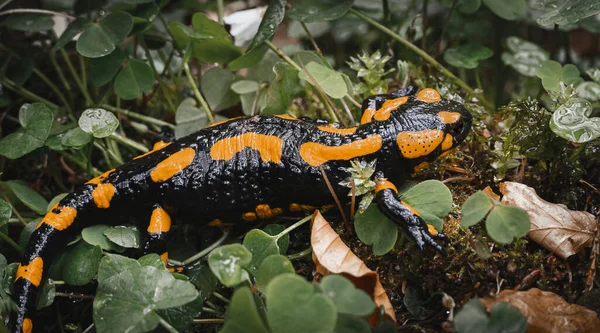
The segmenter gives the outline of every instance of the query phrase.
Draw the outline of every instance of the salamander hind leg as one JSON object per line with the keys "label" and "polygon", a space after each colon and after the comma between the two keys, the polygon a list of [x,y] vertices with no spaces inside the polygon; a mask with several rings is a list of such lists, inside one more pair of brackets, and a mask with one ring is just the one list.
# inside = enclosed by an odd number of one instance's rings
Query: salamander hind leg
{"label": "salamander hind leg", "polygon": [[167,263],[168,256],[167,245],[167,238],[171,228],[171,219],[168,213],[159,205],[155,204],[151,213],[149,224],[147,230],[147,238],[143,248],[144,254],[153,253],[159,254],[166,266]]}

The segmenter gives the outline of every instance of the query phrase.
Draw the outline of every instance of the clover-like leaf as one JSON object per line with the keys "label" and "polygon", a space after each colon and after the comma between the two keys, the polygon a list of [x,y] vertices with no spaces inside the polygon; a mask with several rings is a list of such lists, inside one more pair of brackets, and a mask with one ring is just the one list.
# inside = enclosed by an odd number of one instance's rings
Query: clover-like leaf
{"label": "clover-like leaf", "polygon": [[261,303],[260,298],[255,295],[248,287],[244,286],[236,290],[232,297],[231,302],[227,308],[227,311],[225,315],[225,322],[220,332],[225,333],[266,333],[270,332],[267,327],[266,323],[263,321],[264,307]]}
{"label": "clover-like leaf", "polygon": [[454,327],[457,333],[484,332],[506,332],[525,333],[527,330],[527,318],[522,315],[520,311],[506,302],[497,302],[491,308],[489,317],[483,304],[479,299],[475,298],[466,303],[463,307],[457,314],[454,323]]}
{"label": "clover-like leaf", "polygon": [[318,333],[333,332],[337,318],[336,308],[334,303],[330,298],[323,294],[315,291],[312,285],[301,277],[290,274],[284,274],[278,276],[269,283],[266,293],[267,299],[267,309],[269,325],[273,332],[299,333],[310,332]]}
{"label": "clover-like leaf", "polygon": [[86,145],[93,139],[92,135],[88,133],[83,131],[80,127],[77,127],[72,129],[65,133],[61,140],[61,144],[68,147],[72,147],[78,149]]}
{"label": "clover-like leaf", "polygon": [[13,159],[21,157],[43,146],[51,130],[54,118],[53,112],[42,103],[34,103],[32,104],[26,104],[22,106],[19,112],[19,121],[23,127],[21,130],[10,134],[0,140],[0,155]]}
{"label": "clover-like leaf", "polygon": [[558,62],[550,60],[546,60],[536,70],[536,75],[541,78],[543,87],[548,91],[559,91],[561,82],[566,85],[576,84],[581,80],[579,71],[575,65],[568,64],[563,67]]}
{"label": "clover-like leaf", "polygon": [[90,72],[90,78],[93,84],[97,86],[102,86],[110,82],[115,76],[121,67],[127,55],[117,48],[111,53],[105,56],[97,58],[89,58]]}
{"label": "clover-like leaf", "polygon": [[136,226],[116,226],[104,230],[103,233],[110,241],[122,247],[127,248],[140,248],[140,232]]}
{"label": "clover-like leaf", "polygon": [[62,268],[62,277],[67,284],[78,286],[84,285],[88,283],[96,276],[102,255],[102,251],[100,247],[91,245],[84,241],[79,241],[75,246],[70,249],[65,258]]}
{"label": "clover-like leaf", "polygon": [[543,49],[537,45],[517,37],[512,36],[507,38],[506,42],[508,50],[507,52],[502,53],[502,59],[505,65],[507,65],[511,67],[521,74],[526,76],[533,77],[536,75],[536,69],[545,61],[549,59],[549,54]]}
{"label": "clover-like leaf", "polygon": [[276,237],[272,236],[261,230],[257,229],[253,229],[244,236],[243,244],[252,254],[252,259],[248,267],[253,274],[256,274],[264,259],[272,255],[280,254],[280,250],[277,241]]}
{"label": "clover-like leaf", "polygon": [[590,141],[600,137],[600,117],[590,117],[593,110],[591,103],[585,99],[577,98],[572,98],[568,100],[555,111],[550,122],[550,127],[555,134],[570,141],[578,143],[582,143]]}
{"label": "clover-like leaf", "polygon": [[294,274],[295,270],[292,264],[288,258],[282,255],[271,255],[264,259],[261,264],[260,267],[256,273],[257,286],[260,290],[264,292],[270,281],[274,279],[277,276],[282,274],[289,273]]}
{"label": "clover-like leaf", "polygon": [[88,109],[83,112],[78,122],[79,126],[83,131],[92,135],[97,138],[102,138],[110,136],[116,130],[119,125],[119,121],[114,114],[98,107],[94,109]]}
{"label": "clover-like leaf", "polygon": [[450,212],[452,205],[452,195],[448,187],[441,182],[436,180],[426,180],[411,187],[404,191],[403,188],[399,189],[399,195],[400,199],[406,202],[420,213],[426,211],[440,218],[445,217]]}
{"label": "clover-like leaf", "polygon": [[478,191],[467,199],[463,205],[462,210],[462,214],[463,216],[461,220],[460,225],[466,227],[472,226],[482,220],[493,207],[493,203],[489,197],[481,191]]}
{"label": "clover-like leaf", "polygon": [[104,235],[104,231],[112,227],[102,224],[98,224],[100,225],[96,225],[84,228],[81,232],[82,237],[84,241],[92,245],[99,246],[101,249],[109,251],[115,250],[118,251],[122,251],[123,249],[122,247],[117,245],[111,241]]}
{"label": "clover-like leaf", "polygon": [[46,208],[48,204],[45,198],[25,184],[20,181],[11,180],[2,182],[2,185],[6,187],[11,190],[20,201],[26,206],[35,212],[41,215],[46,213]]}
{"label": "clover-like leaf", "polygon": [[249,279],[248,273],[244,268],[249,266],[252,260],[252,253],[247,248],[240,244],[231,244],[229,245],[221,246],[210,253],[208,257],[208,262],[212,271],[222,284],[226,286],[231,287],[238,285],[240,283]]}
{"label": "clover-like leaf", "polygon": [[175,137],[180,138],[195,132],[207,126],[208,124],[208,119],[206,113],[200,108],[196,107],[196,100],[192,98],[188,97],[181,102],[177,109],[175,116],[176,127],[175,128]]}
{"label": "clover-like leaf", "polygon": [[295,1],[292,7],[287,12],[290,18],[300,21],[309,22],[327,21],[337,19],[343,16],[352,6],[356,0],[304,0],[300,1]]}
{"label": "clover-like leaf", "polygon": [[54,51],[58,50],[62,48],[70,42],[74,37],[80,33],[86,28],[93,23],[88,19],[83,17],[79,17],[72,21],[58,39],[56,43],[53,47]]}
{"label": "clover-like leaf", "polygon": [[463,68],[471,69],[475,68],[479,66],[479,61],[484,60],[490,58],[493,54],[492,50],[484,46],[477,44],[469,44],[465,45],[455,46],[446,50],[444,54],[444,60],[451,65],[456,67]]}
{"label": "clover-like leaf", "polygon": [[340,275],[329,275],[322,279],[320,284],[324,294],[331,298],[335,304],[338,313],[353,314],[361,317],[365,317],[370,315],[375,311],[376,305],[368,294],[354,286],[350,280]]}
{"label": "clover-like leaf", "polygon": [[273,71],[277,74],[275,78],[269,86],[267,93],[267,107],[261,112],[264,114],[282,114],[286,112],[294,98],[298,96],[303,90],[298,77],[298,71],[287,63],[283,62],[279,62],[273,67]]}
{"label": "clover-like leaf", "polygon": [[227,63],[241,56],[241,53],[238,47],[234,45],[228,33],[222,25],[209,19],[204,13],[196,13],[192,18],[192,24],[195,32],[203,36],[207,36],[209,38],[192,38],[192,53],[199,61],[207,63]]}
{"label": "clover-like leaf", "polygon": [[141,60],[131,59],[124,68],[120,71],[115,80],[114,87],[115,92],[120,98],[128,100],[129,99],[133,99],[144,93],[151,91],[154,83],[154,73],[149,64]]}
{"label": "clover-like leaf", "polygon": [[486,229],[491,238],[500,243],[508,243],[512,242],[514,238],[522,237],[526,235],[530,228],[529,218],[526,212],[522,209],[517,207],[504,205],[495,205],[493,210],[488,215],[486,222]]}
{"label": "clover-like leaf", "polygon": [[83,30],[77,42],[76,47],[77,51],[82,55],[89,58],[98,58],[110,54],[125,39],[132,29],[133,23],[132,17],[128,13],[122,12],[113,12],[102,19],[97,23],[92,24]]}
{"label": "clover-like leaf", "polygon": [[[341,99],[348,93],[347,87],[343,78],[340,73],[316,62],[311,61],[305,66],[307,71],[326,94],[334,98]],[[305,71],[298,72],[298,77],[314,85],[313,81],[308,76]]]}
{"label": "clover-like leaf", "polygon": [[382,255],[388,252],[392,249],[396,242],[398,234],[398,227],[388,218],[380,212],[376,205],[370,205],[364,212],[356,214],[354,224],[355,230],[358,237],[363,243],[373,246],[373,253],[376,255]]}

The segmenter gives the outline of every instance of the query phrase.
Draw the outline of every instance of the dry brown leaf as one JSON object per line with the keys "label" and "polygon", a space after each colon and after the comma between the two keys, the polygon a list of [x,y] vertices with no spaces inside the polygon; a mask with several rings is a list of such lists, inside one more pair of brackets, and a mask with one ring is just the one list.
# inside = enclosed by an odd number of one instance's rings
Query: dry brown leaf
{"label": "dry brown leaf", "polygon": [[[379,306],[383,305],[386,319],[396,321],[394,310],[384,289],[379,280],[378,274],[367,267],[344,243],[336,232],[331,227],[318,211],[315,211],[311,224],[311,243],[313,250],[312,256],[315,263],[317,272],[325,276],[331,274],[339,274],[344,276],[353,282],[356,287],[364,291],[372,297],[375,303]],[[368,320],[372,326],[379,322],[378,311]]]}
{"label": "dry brown leaf", "polygon": [[496,194],[492,189],[490,186],[486,186],[488,187],[484,188],[483,192],[490,197],[498,201],[500,201],[500,195]]}
{"label": "dry brown leaf", "polygon": [[550,203],[540,198],[536,193],[534,189],[523,184],[512,182],[502,182],[499,189],[503,195],[502,203],[519,207],[525,210],[531,219],[531,226],[528,236],[545,248],[555,253],[562,258],[565,259],[591,244],[594,237],[596,224],[594,216],[588,212],[568,210],[564,205]]}
{"label": "dry brown leaf", "polygon": [[557,294],[550,292],[546,292],[536,288],[525,291],[504,290],[497,296],[493,298],[481,298],[488,312],[496,302],[508,302],[514,307],[518,309],[528,320],[529,326],[527,332],[531,333],[554,332],[558,333],[569,332],[598,332],[600,328],[600,319],[598,319],[596,312],[582,306],[575,304],[569,304]]}

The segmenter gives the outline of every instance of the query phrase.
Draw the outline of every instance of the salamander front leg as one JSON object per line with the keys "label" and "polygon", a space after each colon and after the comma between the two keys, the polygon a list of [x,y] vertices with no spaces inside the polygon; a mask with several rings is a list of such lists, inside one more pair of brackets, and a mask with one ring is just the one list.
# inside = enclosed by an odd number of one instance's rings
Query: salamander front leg
{"label": "salamander front leg", "polygon": [[435,236],[431,236],[427,225],[419,215],[419,213],[406,203],[398,199],[397,194],[398,192],[395,186],[385,178],[376,178],[377,187],[375,191],[377,204],[381,212],[393,221],[401,226],[415,241],[417,246],[422,250],[429,244],[445,256],[446,252],[442,246],[436,242],[435,238],[444,238],[444,235],[440,233]]}
{"label": "salamander front leg", "polygon": [[147,238],[143,248],[144,254],[151,253],[158,253],[166,266],[168,255],[166,238],[171,228],[171,219],[168,214],[159,204],[154,205],[147,231]]}

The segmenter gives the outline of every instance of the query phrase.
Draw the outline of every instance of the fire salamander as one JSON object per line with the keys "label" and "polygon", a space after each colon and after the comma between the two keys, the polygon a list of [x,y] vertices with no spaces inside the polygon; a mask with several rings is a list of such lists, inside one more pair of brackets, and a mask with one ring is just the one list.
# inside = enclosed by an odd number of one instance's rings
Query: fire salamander
{"label": "fire salamander", "polygon": [[142,220],[147,227],[147,239],[144,246],[145,252],[159,253],[165,262],[168,256],[165,239],[171,227],[171,214],[184,218],[203,219],[205,224],[217,225],[223,222],[251,223],[291,211],[309,210],[334,202],[325,180],[325,174],[339,199],[348,200],[348,188],[338,184],[350,176],[345,170],[353,159],[371,161],[376,159],[376,170],[373,176],[376,183],[376,202],[381,211],[402,227],[422,250],[427,244],[443,252],[442,248],[431,234],[417,212],[397,197],[397,188],[409,174],[446,154],[464,140],[470,130],[472,117],[462,104],[442,99],[436,90],[429,88],[418,91],[412,86],[389,94],[372,96],[363,101],[363,114],[360,126],[341,128],[337,124],[320,121],[306,121],[283,115],[241,117],[214,124],[193,134],[170,143],[157,143],[152,150],[119,167],[90,180],[56,204],[40,222],[32,236],[16,274],[15,291],[18,310],[15,332],[31,333],[33,328],[32,319],[38,290],[54,253],[99,214],[115,217],[132,216]]}

